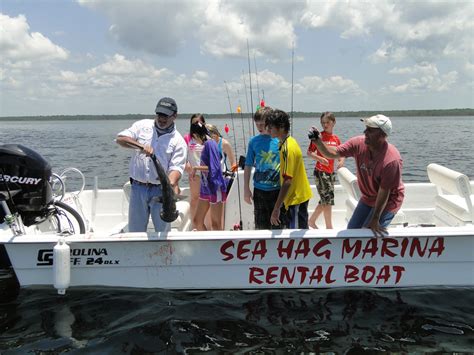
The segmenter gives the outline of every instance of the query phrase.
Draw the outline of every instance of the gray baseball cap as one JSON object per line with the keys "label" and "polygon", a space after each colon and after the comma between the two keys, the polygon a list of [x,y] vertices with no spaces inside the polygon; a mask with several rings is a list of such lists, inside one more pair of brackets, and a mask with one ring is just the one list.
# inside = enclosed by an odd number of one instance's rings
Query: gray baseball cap
{"label": "gray baseball cap", "polygon": [[177,105],[174,99],[167,97],[162,97],[158,102],[155,111],[155,113],[159,114],[163,114],[167,116],[170,116],[174,114],[178,111]]}

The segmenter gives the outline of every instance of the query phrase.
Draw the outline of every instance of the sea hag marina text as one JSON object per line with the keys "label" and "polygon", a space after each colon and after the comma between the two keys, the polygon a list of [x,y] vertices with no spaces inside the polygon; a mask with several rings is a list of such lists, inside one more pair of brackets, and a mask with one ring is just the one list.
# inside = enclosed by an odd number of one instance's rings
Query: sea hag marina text
{"label": "sea hag marina text", "polygon": [[338,284],[397,285],[403,277],[407,269],[407,260],[439,258],[445,250],[444,238],[440,237],[432,238],[412,238],[366,238],[356,239],[352,238],[342,239],[291,239],[271,240],[263,239],[257,240],[247,239],[238,241],[230,240],[223,243],[220,248],[222,260],[228,263],[256,263],[249,265],[248,281],[249,285],[279,285],[308,286]]}

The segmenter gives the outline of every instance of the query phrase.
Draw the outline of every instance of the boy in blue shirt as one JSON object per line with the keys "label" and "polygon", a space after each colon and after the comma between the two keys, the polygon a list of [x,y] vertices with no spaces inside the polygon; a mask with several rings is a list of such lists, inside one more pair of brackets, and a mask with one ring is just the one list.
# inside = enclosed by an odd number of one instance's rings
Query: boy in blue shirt
{"label": "boy in blue shirt", "polygon": [[[272,138],[267,131],[265,125],[265,119],[274,111],[269,107],[262,107],[254,114],[254,122],[260,134],[251,138],[249,142],[245,164],[244,173],[244,199],[246,203],[251,204],[253,199],[254,209],[254,213],[255,229],[281,229],[281,226],[272,226],[270,222],[271,214],[278,197],[280,188],[280,169],[279,142],[277,138]],[[255,167],[253,179],[254,188],[253,195],[250,189],[250,179],[252,167]]]}

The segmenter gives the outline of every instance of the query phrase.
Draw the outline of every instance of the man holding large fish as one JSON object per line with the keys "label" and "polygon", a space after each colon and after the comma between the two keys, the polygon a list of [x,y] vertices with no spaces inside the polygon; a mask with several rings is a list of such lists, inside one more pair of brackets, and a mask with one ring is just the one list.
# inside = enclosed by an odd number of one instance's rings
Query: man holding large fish
{"label": "man holding large fish", "polygon": [[[171,207],[166,204],[174,204],[174,195],[179,193],[178,183],[184,171],[187,153],[187,147],[185,141],[174,125],[178,110],[174,98],[164,97],[159,100],[155,110],[156,115],[155,119],[145,119],[137,121],[129,128],[118,133],[116,141],[120,146],[136,150],[130,161],[130,170],[131,191],[129,205],[129,232],[146,232],[150,214],[156,231],[168,231],[172,228],[170,223],[175,212],[167,213]],[[159,170],[161,166],[166,173],[168,179],[159,179]],[[156,163],[152,160],[156,155]]]}

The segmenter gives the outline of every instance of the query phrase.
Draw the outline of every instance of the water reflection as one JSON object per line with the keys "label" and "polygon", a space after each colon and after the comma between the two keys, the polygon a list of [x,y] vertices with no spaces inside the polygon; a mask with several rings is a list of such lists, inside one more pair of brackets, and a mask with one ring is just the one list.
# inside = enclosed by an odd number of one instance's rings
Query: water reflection
{"label": "water reflection", "polygon": [[0,349],[10,353],[60,351],[121,353],[126,352],[172,353],[231,352],[277,352],[283,349],[287,352],[355,352],[359,350],[412,352],[433,350],[441,347],[453,351],[471,351],[473,339],[474,309],[470,296],[471,289],[434,289],[389,290],[357,289],[315,290],[310,292],[288,291],[265,291],[254,293],[235,291],[218,291],[195,294],[176,292],[129,291],[112,289],[69,290],[65,297],[57,296],[54,290],[22,290],[16,300],[1,304],[0,328],[1,332]]}

